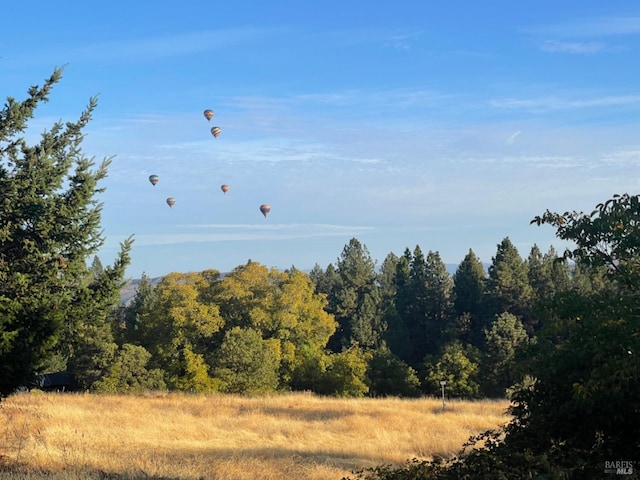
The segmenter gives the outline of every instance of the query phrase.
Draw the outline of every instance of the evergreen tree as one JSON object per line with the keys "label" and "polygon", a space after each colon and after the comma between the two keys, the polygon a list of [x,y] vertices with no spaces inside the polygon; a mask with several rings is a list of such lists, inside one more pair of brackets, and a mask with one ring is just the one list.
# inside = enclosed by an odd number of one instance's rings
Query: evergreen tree
{"label": "evergreen tree", "polygon": [[390,348],[386,346],[389,342],[395,348],[401,349],[403,345],[407,345],[407,337],[402,335],[402,328],[398,312],[396,307],[397,285],[396,275],[400,259],[394,254],[390,252],[382,263],[379,271],[377,275],[377,283],[379,291],[380,303],[380,309],[382,320],[385,330],[382,335],[386,350]]}
{"label": "evergreen tree", "polygon": [[[572,211],[561,214],[549,211],[533,219],[532,223],[553,225],[557,237],[574,245],[564,251],[564,258],[574,261],[584,281],[593,273],[603,287],[590,290],[581,285],[555,294],[549,310],[554,314],[542,326],[533,343],[524,349],[523,358],[533,381],[522,385],[511,395],[513,419],[504,427],[478,436],[465,447],[465,454],[448,462],[414,462],[398,471],[382,466],[358,478],[458,479],[463,478],[522,478],[587,479],[602,478],[608,463],[622,460],[635,463],[640,451],[640,304],[640,195],[615,195],[588,213]],[[629,477],[636,476],[636,464],[632,463]]]}
{"label": "evergreen tree", "polygon": [[571,279],[571,289],[576,291],[583,295],[588,296],[605,290],[607,286],[607,279],[606,281],[607,272],[606,268],[602,266],[596,266],[590,265],[585,262],[575,261],[572,272]]}
{"label": "evergreen tree", "polygon": [[257,330],[249,328],[234,327],[226,332],[224,340],[216,355],[214,371],[214,376],[222,382],[221,390],[228,393],[262,393],[274,391],[278,388],[279,382],[278,372],[279,368],[279,358],[272,342],[265,341]]}
{"label": "evergreen tree", "polygon": [[413,368],[409,366],[391,351],[384,343],[380,348],[374,351],[367,367],[367,376],[369,387],[369,395],[376,397],[379,396],[389,396],[416,397],[420,395],[420,382],[416,372]]}
{"label": "evergreen tree", "polygon": [[92,263],[91,261],[90,271],[94,279],[95,279],[101,276],[104,272],[104,267],[100,259],[96,254],[93,258]]}
{"label": "evergreen tree", "polygon": [[515,245],[507,237],[498,245],[496,255],[492,259],[492,263],[489,268],[487,288],[488,292],[488,313],[493,316],[508,312],[513,314],[520,318],[528,332],[533,332],[534,326],[531,318],[530,311],[533,298],[533,291],[529,281],[527,263],[521,258]]}
{"label": "evergreen tree", "polygon": [[483,264],[471,248],[458,267],[453,277],[453,286],[452,293],[454,314],[458,317],[460,338],[464,342],[471,343],[477,347],[482,346],[483,336],[483,330],[485,326],[483,305],[486,288],[487,276]]}
{"label": "evergreen tree", "polygon": [[317,293],[321,293],[329,296],[334,290],[339,281],[339,277],[333,264],[329,264],[324,272],[318,264],[315,264],[309,274],[310,278],[314,284]]}
{"label": "evergreen tree", "polygon": [[138,283],[136,293],[129,305],[124,306],[120,308],[118,323],[116,326],[116,341],[121,345],[128,343],[135,345],[140,345],[142,341],[143,331],[144,326],[153,324],[153,322],[149,317],[153,316],[156,308],[158,299],[156,290],[150,277],[149,278],[144,271]]}
{"label": "evergreen tree", "polygon": [[416,246],[412,253],[405,251],[405,258],[410,259],[407,283],[398,292],[401,302],[400,314],[407,329],[407,333],[410,340],[408,352],[409,356],[408,364],[417,369],[422,361],[429,352],[433,353],[434,342],[434,332],[430,327],[427,317],[429,308],[426,288],[428,280],[426,263],[424,255],[420,247]]}
{"label": "evergreen tree", "polygon": [[480,316],[483,297],[485,291],[486,275],[483,264],[470,248],[469,251],[457,268],[453,278],[453,300],[454,310],[457,315],[468,313],[475,317]]}
{"label": "evergreen tree", "polygon": [[572,288],[571,276],[571,272],[567,263],[563,258],[559,258],[554,248],[550,247],[549,251],[544,256],[536,245],[534,245],[528,259],[528,275],[533,294],[531,317],[535,319],[535,322],[531,322],[531,334],[535,335],[540,324],[544,323],[549,317],[550,313],[549,309],[553,302],[555,296]]}
{"label": "evergreen tree", "polygon": [[427,274],[426,297],[428,307],[427,314],[427,319],[429,327],[434,333],[435,340],[433,348],[435,352],[440,349],[444,344],[451,340],[448,336],[451,331],[454,324],[453,320],[453,283],[452,278],[447,269],[438,252],[429,251],[426,258],[426,270]]}
{"label": "evergreen tree", "polygon": [[527,259],[528,271],[528,276],[534,298],[539,301],[550,298],[553,294],[555,290],[555,286],[551,277],[551,272],[545,259],[541,251],[538,246],[534,244]]}
{"label": "evergreen tree", "polygon": [[506,312],[496,317],[489,330],[485,330],[485,354],[483,384],[483,389],[489,397],[504,397],[507,389],[522,379],[518,377],[514,364],[516,352],[529,343],[529,338],[519,319],[512,314]]}
{"label": "evergreen tree", "polygon": [[412,256],[411,251],[407,248],[402,256],[398,258],[396,265],[394,278],[395,290],[395,295],[393,303],[393,308],[385,311],[385,320],[387,324],[387,329],[384,334],[385,341],[391,351],[404,361],[408,363],[412,361],[414,357],[409,328],[407,321],[411,314],[410,310],[412,303],[412,296],[410,278],[410,267],[412,260]]}
{"label": "evergreen tree", "polygon": [[527,260],[529,281],[532,288],[533,297],[536,302],[544,302],[552,298],[555,293],[568,290],[571,286],[571,273],[568,264],[561,258],[559,258],[554,248],[550,247],[547,253],[543,255],[538,246],[534,245]]}
{"label": "evergreen tree", "polygon": [[115,264],[104,269],[103,273],[96,278],[91,271],[87,271],[85,285],[78,289],[71,303],[71,312],[63,328],[55,350],[67,357],[67,369],[74,374],[80,387],[88,389],[105,374],[115,357],[118,348],[113,335],[119,301],[119,292],[123,285],[124,270],[129,259],[125,257]]}
{"label": "evergreen tree", "polygon": [[394,253],[389,253],[382,263],[377,274],[377,283],[379,290],[381,309],[384,315],[385,313],[391,310],[395,310],[396,284],[396,270],[398,265],[399,259]]}
{"label": "evergreen tree", "polygon": [[563,261],[562,256],[560,258],[552,245],[544,256],[543,261],[545,266],[550,273],[549,274],[553,287],[553,292],[566,292],[572,287],[571,276],[571,269],[568,262]]}
{"label": "evergreen tree", "polygon": [[62,70],[56,69],[43,85],[31,87],[24,102],[9,97],[0,113],[0,255],[0,395],[5,395],[29,381],[32,376],[49,357],[60,340],[63,327],[69,333],[89,331],[83,327],[86,313],[98,309],[90,322],[95,322],[112,307],[113,295],[119,288],[132,240],[125,241],[111,272],[90,283],[87,262],[90,256],[95,254],[104,241],[100,227],[101,205],[94,197],[104,190],[97,185],[107,176],[109,159],[103,160],[97,168],[82,152],[83,130],[90,120],[97,103],[94,98],[76,122],[56,123],[31,146],[24,137],[39,104],[47,101],[51,89],[61,78]]}
{"label": "evergreen tree", "polygon": [[93,384],[93,388],[98,392],[105,393],[129,393],[138,394],[148,390],[162,390],[166,389],[166,385],[163,379],[163,373],[159,370],[148,370],[147,365],[151,356],[143,347],[129,344],[125,344],[118,352],[115,359],[108,368],[108,373]]}
{"label": "evergreen tree", "polygon": [[409,363],[415,367],[423,361],[426,355],[435,355],[446,341],[446,334],[451,326],[452,300],[451,296],[453,284],[450,276],[438,253],[430,251],[425,258],[419,246],[415,247],[410,268],[410,296],[413,300],[408,306],[405,321],[408,327],[412,348],[412,357]]}
{"label": "evergreen tree", "polygon": [[334,314],[338,324],[338,329],[330,341],[329,346],[335,353],[351,345],[356,344],[365,349],[375,348],[381,343],[384,327],[380,310],[380,300],[376,281],[375,262],[371,258],[366,246],[362,245],[357,239],[353,238],[344,248],[341,256],[338,260],[336,270],[339,277],[339,282],[331,293],[329,299],[330,313]]}

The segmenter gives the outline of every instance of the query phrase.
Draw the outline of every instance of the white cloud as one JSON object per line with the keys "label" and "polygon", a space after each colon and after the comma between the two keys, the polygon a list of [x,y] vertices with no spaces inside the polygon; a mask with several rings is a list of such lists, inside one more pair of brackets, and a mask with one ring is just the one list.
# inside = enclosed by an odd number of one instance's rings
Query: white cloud
{"label": "white cloud", "polygon": [[42,50],[39,54],[30,55],[29,61],[36,63],[45,61],[50,63],[52,58],[64,58],[71,62],[80,62],[93,61],[97,63],[116,61],[120,63],[126,60],[144,60],[189,55],[224,48],[228,45],[254,41],[281,33],[281,29],[264,28],[238,27],[215,30],[207,30],[145,38],[125,38],[120,40],[90,43],[85,43],[80,46],[59,44],[50,46],[51,50]]}
{"label": "white cloud", "polygon": [[305,239],[318,237],[355,235],[374,230],[374,227],[364,226],[351,226],[324,224],[267,224],[263,225],[255,224],[197,224],[195,225],[184,225],[177,228],[215,229],[220,231],[203,233],[199,232],[177,233],[166,232],[154,234],[143,234],[135,236],[135,245],[139,247],[146,246],[216,242]]}
{"label": "white cloud", "polygon": [[550,35],[567,38],[574,37],[596,37],[626,35],[635,35],[640,34],[640,16],[609,16],[607,17],[601,17],[583,18],[571,20],[565,22],[554,24],[536,26],[524,29],[528,33]]}
{"label": "white cloud", "polygon": [[495,108],[515,110],[524,110],[536,112],[544,112],[558,110],[566,110],[586,108],[597,108],[624,107],[638,105],[640,104],[640,95],[613,95],[594,98],[576,99],[572,99],[552,96],[536,98],[507,98],[490,100],[489,105]]}
{"label": "white cloud", "polygon": [[582,55],[599,53],[605,50],[605,45],[599,42],[565,42],[553,40],[544,41],[541,46],[542,51],[554,53],[583,54]]}
{"label": "white cloud", "polygon": [[626,150],[618,151],[607,154],[602,158],[602,162],[606,164],[617,165],[636,165],[640,164],[640,149],[634,149],[632,150]]}

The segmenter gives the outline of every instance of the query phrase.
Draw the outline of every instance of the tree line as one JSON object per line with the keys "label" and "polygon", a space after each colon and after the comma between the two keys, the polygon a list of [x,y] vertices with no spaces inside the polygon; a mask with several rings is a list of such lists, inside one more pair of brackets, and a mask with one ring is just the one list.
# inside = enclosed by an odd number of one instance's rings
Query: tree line
{"label": "tree line", "polygon": [[323,268],[316,264],[308,275],[294,268],[279,272],[251,260],[223,277],[215,270],[184,274],[171,272],[156,286],[144,275],[132,303],[115,311],[103,328],[112,330],[113,364],[104,366],[99,382],[85,385],[99,390],[124,391],[158,387],[188,391],[261,392],[284,390],[305,390],[330,395],[413,396],[439,393],[441,380],[447,381],[447,394],[458,398],[505,397],[509,388],[526,377],[515,361],[515,353],[523,346],[533,342],[545,312],[542,306],[558,292],[598,289],[599,275],[562,263],[552,246],[544,255],[536,245],[524,260],[508,237],[501,241],[487,271],[471,249],[451,277],[437,251],[424,255],[419,245],[400,256],[389,253],[378,269],[364,244],[352,237],[335,263]]}

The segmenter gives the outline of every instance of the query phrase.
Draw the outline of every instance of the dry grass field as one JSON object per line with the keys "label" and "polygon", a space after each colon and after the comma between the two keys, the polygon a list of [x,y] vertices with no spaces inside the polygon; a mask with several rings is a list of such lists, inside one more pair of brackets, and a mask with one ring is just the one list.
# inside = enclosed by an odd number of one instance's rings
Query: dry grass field
{"label": "dry grass field", "polygon": [[507,401],[449,402],[444,412],[440,399],[342,399],[293,394],[253,397],[214,395],[161,394],[144,396],[108,396],[88,394],[48,394],[33,392],[11,396],[0,404],[0,479],[140,479],[144,478],[187,479],[281,480],[285,479],[338,480],[357,469],[382,464],[401,464],[412,458],[449,457],[456,454],[469,437],[506,422]]}

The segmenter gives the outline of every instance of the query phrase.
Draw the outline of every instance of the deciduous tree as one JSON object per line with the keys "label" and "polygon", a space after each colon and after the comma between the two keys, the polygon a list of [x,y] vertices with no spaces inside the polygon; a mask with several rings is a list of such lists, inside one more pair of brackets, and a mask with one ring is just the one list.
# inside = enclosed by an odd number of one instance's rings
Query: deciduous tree
{"label": "deciduous tree", "polygon": [[479,367],[477,356],[478,352],[471,346],[466,348],[458,341],[454,341],[443,346],[439,355],[428,356],[425,360],[425,378],[422,386],[428,393],[437,394],[440,390],[440,381],[447,381],[446,390],[450,396],[473,398],[477,397],[479,393],[479,385],[476,378]]}
{"label": "deciduous tree", "polygon": [[158,368],[164,371],[166,375],[165,381],[169,387],[184,390],[206,391],[215,389],[209,370],[212,354],[212,347],[216,333],[222,329],[224,322],[220,315],[218,306],[209,302],[204,298],[210,287],[207,277],[201,273],[169,273],[155,288],[156,301],[153,314],[144,317],[139,324],[141,343],[152,355],[151,368]]}
{"label": "deciduous tree", "polygon": [[276,343],[280,372],[279,381],[283,386],[289,384],[294,371],[305,358],[302,352],[319,352],[325,348],[329,339],[336,329],[336,323],[332,315],[324,311],[327,304],[326,295],[315,292],[314,284],[308,275],[294,268],[281,272],[276,269],[270,269],[256,262],[249,262],[236,268],[214,286],[210,300],[220,308],[220,314],[224,321],[223,333],[235,327],[249,328],[259,332],[262,338]]}

